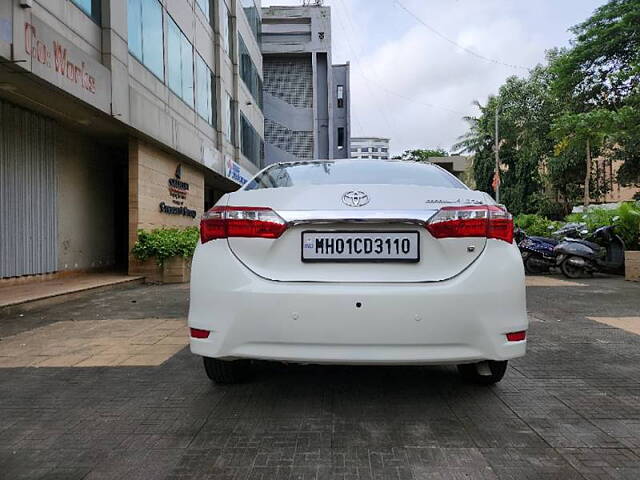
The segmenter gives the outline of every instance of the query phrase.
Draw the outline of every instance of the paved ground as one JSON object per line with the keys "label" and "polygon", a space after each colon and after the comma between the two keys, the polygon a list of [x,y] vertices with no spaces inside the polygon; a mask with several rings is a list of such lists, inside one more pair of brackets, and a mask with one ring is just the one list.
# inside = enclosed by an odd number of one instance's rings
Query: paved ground
{"label": "paved ground", "polygon": [[[612,325],[636,330],[640,308],[640,285],[604,278],[565,283],[546,278],[530,280],[529,305],[532,320],[528,356],[513,363],[504,381],[495,387],[483,388],[463,384],[452,368],[290,367],[264,364],[251,383],[223,388],[208,383],[199,360],[183,349],[157,366],[63,367],[26,367],[0,368],[0,478],[5,479],[315,479],[577,479],[640,478],[640,336]],[[127,339],[142,335],[161,350],[163,338],[176,337],[175,331],[160,338],[145,330],[164,322],[182,322],[187,308],[187,290],[181,286],[156,287],[140,286],[131,289],[93,293],[84,299],[18,315],[0,317],[0,357],[20,356],[19,346],[42,338],[45,331],[64,327],[69,341],[112,319],[115,331],[101,330],[107,339],[121,331]]]}
{"label": "paved ground", "polygon": [[145,278],[140,276],[135,277],[122,274],[107,272],[99,273],[86,273],[69,275],[56,278],[52,274],[50,279],[45,275],[43,280],[36,282],[20,282],[10,284],[5,281],[0,282],[0,312],[14,309],[6,308],[12,306],[47,298],[94,289],[98,289],[109,286],[127,284],[132,282],[141,283]]}

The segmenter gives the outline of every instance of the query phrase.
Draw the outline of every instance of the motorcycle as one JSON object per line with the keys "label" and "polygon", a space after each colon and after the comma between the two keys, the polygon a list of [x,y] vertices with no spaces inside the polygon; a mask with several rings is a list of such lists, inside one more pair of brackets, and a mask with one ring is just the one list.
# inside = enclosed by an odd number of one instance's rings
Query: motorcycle
{"label": "motorcycle", "polygon": [[623,240],[614,232],[615,226],[607,226],[596,229],[592,235],[585,239],[573,239],[567,238],[553,249],[556,256],[556,264],[565,276],[573,279],[597,272],[616,274],[624,274],[624,256],[625,246]]}
{"label": "motorcycle", "polygon": [[[547,273],[556,267],[556,255],[554,250],[560,241],[555,238],[550,238],[538,236],[527,236],[525,232],[518,228],[515,234],[516,241],[521,253],[526,273],[529,274],[538,274]],[[578,238],[585,232],[584,228],[584,224],[576,223],[571,223],[552,233],[553,236],[559,238],[567,237]]]}

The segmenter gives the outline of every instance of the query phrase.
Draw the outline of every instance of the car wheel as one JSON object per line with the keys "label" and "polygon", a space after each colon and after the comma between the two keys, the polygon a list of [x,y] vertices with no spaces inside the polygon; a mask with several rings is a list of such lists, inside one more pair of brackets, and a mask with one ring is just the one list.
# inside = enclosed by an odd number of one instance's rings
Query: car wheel
{"label": "car wheel", "polygon": [[212,358],[203,357],[205,370],[208,377],[213,381],[219,384],[232,384],[241,382],[248,377],[250,370],[250,364],[248,360],[241,360],[229,361]]}
{"label": "car wheel", "polygon": [[575,279],[581,278],[584,274],[584,270],[581,268],[573,265],[568,261],[572,258],[569,257],[563,261],[561,265],[561,270],[564,275],[568,278]]}
{"label": "car wheel", "polygon": [[470,364],[462,364],[458,365],[458,370],[463,378],[471,382],[483,385],[489,385],[497,383],[504,377],[507,367],[508,361],[486,361]]}

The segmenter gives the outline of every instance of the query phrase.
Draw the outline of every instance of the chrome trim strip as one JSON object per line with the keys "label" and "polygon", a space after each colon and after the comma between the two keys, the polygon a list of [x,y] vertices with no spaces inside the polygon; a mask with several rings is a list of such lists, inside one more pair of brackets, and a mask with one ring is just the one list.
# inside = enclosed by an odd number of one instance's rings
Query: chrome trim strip
{"label": "chrome trim strip", "polygon": [[283,211],[277,210],[276,213],[291,226],[307,224],[355,223],[370,224],[396,224],[400,223],[416,225],[425,225],[431,217],[437,213],[438,209],[426,209],[424,210],[360,210],[356,211],[346,210],[293,210]]}

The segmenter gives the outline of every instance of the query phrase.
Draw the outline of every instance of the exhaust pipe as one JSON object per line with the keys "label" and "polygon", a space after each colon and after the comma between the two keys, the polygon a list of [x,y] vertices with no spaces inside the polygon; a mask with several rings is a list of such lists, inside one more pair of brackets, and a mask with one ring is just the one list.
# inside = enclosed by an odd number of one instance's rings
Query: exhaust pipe
{"label": "exhaust pipe", "polygon": [[571,265],[578,268],[586,268],[587,266],[587,262],[582,258],[573,256],[566,261]]}

